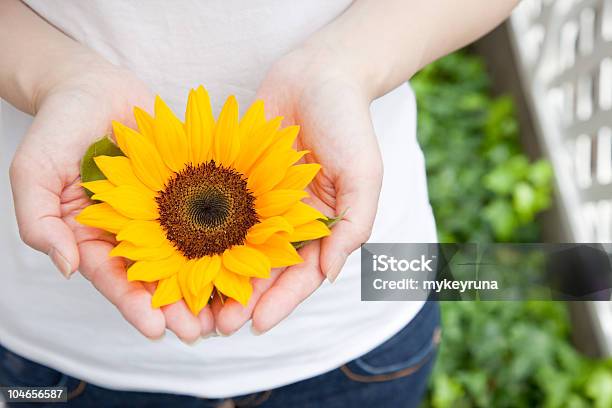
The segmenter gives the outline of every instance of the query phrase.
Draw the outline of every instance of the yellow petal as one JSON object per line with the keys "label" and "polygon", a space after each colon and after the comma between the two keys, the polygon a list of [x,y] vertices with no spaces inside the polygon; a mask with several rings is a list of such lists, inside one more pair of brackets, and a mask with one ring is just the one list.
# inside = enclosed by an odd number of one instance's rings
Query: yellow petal
{"label": "yellow petal", "polygon": [[193,163],[197,165],[207,161],[209,159],[215,124],[208,93],[201,85],[197,90],[191,90],[189,95],[186,113],[186,117],[185,130],[191,146],[191,158]]}
{"label": "yellow petal", "polygon": [[194,264],[194,260],[187,260],[179,271],[177,275],[178,280],[180,289],[183,296],[184,300],[191,311],[193,312],[197,306],[196,296],[195,298],[191,293],[190,286],[188,282],[190,278],[191,274],[191,270]]}
{"label": "yellow petal", "polygon": [[213,160],[225,166],[229,166],[233,164],[240,150],[240,143],[238,131],[238,104],[234,96],[230,96],[226,101],[219,116],[215,129],[214,140],[213,138],[214,153]]}
{"label": "yellow petal", "polygon": [[264,193],[269,191],[284,178],[287,171],[290,166],[302,158],[306,151],[298,152],[292,149],[287,149],[283,150],[272,150],[252,167],[247,183],[247,187],[256,197]]}
{"label": "yellow petal", "polygon": [[83,209],[75,218],[79,223],[92,227],[99,228],[115,234],[119,232],[130,220],[130,219],[120,214],[116,211],[107,203],[96,204],[90,205]]}
{"label": "yellow petal", "polygon": [[161,98],[157,96],[155,102],[155,121],[154,134],[157,147],[165,164],[174,172],[178,172],[183,169],[185,165],[191,161],[189,141],[185,132],[183,124],[174,114]]}
{"label": "yellow petal", "polygon": [[307,187],[317,174],[321,167],[319,164],[313,163],[301,164],[290,167],[279,184],[274,187],[276,189],[291,189],[302,190]]}
{"label": "yellow petal", "polygon": [[303,260],[296,250],[286,237],[283,237],[279,234],[274,234],[263,244],[259,245],[249,245],[265,254],[270,261],[272,268],[289,266],[301,263]]}
{"label": "yellow petal", "polygon": [[279,216],[268,218],[250,228],[245,239],[250,243],[255,244],[262,244],[273,234],[277,232],[282,232],[293,233],[293,226],[284,218]]}
{"label": "yellow petal", "polygon": [[166,182],[172,174],[163,161],[159,153],[154,145],[144,137],[137,132],[117,122],[113,122],[113,127],[116,140],[121,149],[130,159],[133,170],[137,177],[146,185],[150,188],[156,191],[162,190]]}
{"label": "yellow petal", "polygon": [[194,298],[194,307],[190,308],[193,314],[197,316],[200,312],[208,303],[210,299],[214,286],[211,282],[202,287],[201,291]]}
{"label": "yellow petal", "polygon": [[166,234],[158,221],[132,220],[117,234],[117,241],[127,241],[138,246],[154,247],[158,247],[166,242]]}
{"label": "yellow petal", "polygon": [[167,278],[178,273],[186,261],[186,259],[179,253],[176,252],[168,258],[162,260],[150,261],[136,261],[127,271],[127,276],[129,281],[136,281],[153,282]]}
{"label": "yellow petal", "polygon": [[253,132],[258,128],[266,123],[264,108],[264,104],[262,100],[257,100],[251,105],[241,120],[239,125],[239,129],[241,146],[245,144],[247,139],[251,137]]}
{"label": "yellow petal", "polygon": [[206,284],[201,287],[199,292],[195,294],[191,293],[189,281],[193,267],[195,264],[195,260],[188,260],[179,272],[178,277],[179,285],[185,301],[192,313],[197,316],[202,309],[208,304],[213,288],[213,284],[211,283]]}
{"label": "yellow petal", "polygon": [[162,245],[158,247],[139,247],[127,241],[121,242],[110,251],[109,256],[112,257],[122,257],[136,261],[152,261],[166,259],[176,252],[176,249],[169,244]]}
{"label": "yellow petal", "polygon": [[191,294],[190,285],[191,271],[196,261],[188,258],[180,269],[177,276],[178,276],[179,285],[180,287],[186,302],[188,302],[188,298]]}
{"label": "yellow petal", "polygon": [[251,136],[246,139],[246,143],[243,147],[242,145],[240,154],[235,164],[236,169],[245,174],[247,174],[251,167],[260,157],[275,139],[279,127],[283,119],[282,117],[276,117],[253,131]]}
{"label": "yellow petal", "polygon": [[327,219],[321,212],[310,206],[302,202],[298,202],[290,208],[286,212],[282,214],[282,217],[286,219],[292,226],[300,225],[319,219]]}
{"label": "yellow petal", "polygon": [[293,242],[297,242],[318,239],[330,235],[331,233],[330,229],[321,221],[316,220],[299,226],[296,226],[293,233],[288,234],[289,241]]}
{"label": "yellow petal", "polygon": [[125,216],[133,219],[148,220],[153,220],[158,218],[158,211],[157,204],[153,195],[149,195],[142,190],[132,186],[124,185],[110,190],[93,195],[91,199],[103,201],[111,205],[116,211]]}
{"label": "yellow petal", "polygon": [[170,277],[159,281],[156,289],[152,299],[152,307],[157,308],[174,303],[181,300],[182,296],[178,281],[177,274]]}
{"label": "yellow petal", "polygon": [[240,303],[244,306],[246,306],[252,294],[252,286],[248,277],[239,275],[232,272],[223,267],[221,267],[220,273],[214,281],[215,287],[223,294],[228,297],[232,298]]}
{"label": "yellow petal", "polygon": [[93,181],[81,183],[81,186],[93,193],[95,194],[96,193],[108,191],[114,188],[116,186],[115,185],[107,180],[95,180],[97,181]]}
{"label": "yellow petal", "polygon": [[224,267],[237,274],[249,277],[264,278],[268,278],[270,275],[270,271],[271,267],[268,258],[262,253],[255,249],[245,245],[237,245],[225,251],[222,257]]}
{"label": "yellow petal", "polygon": [[155,144],[154,129],[154,118],[145,111],[135,106],[134,111],[134,116],[136,120],[140,135],[142,135],[147,139],[153,144]]}
{"label": "yellow petal", "polygon": [[195,260],[191,270],[189,280],[190,292],[195,296],[202,290],[203,286],[210,284],[218,275],[221,267],[221,257],[217,254],[212,256],[208,256]]}
{"label": "yellow petal", "polygon": [[97,166],[110,182],[117,186],[122,185],[129,185],[144,189],[149,189],[136,176],[134,172],[129,158],[121,156],[112,157],[110,156],[98,156],[94,158],[94,160]]}
{"label": "yellow petal", "polygon": [[300,126],[296,125],[291,125],[293,126],[288,126],[278,131],[276,138],[276,140],[272,146],[273,148],[284,149],[292,148],[300,130]]}
{"label": "yellow petal", "polygon": [[265,218],[279,215],[286,211],[302,199],[308,196],[308,192],[297,190],[272,190],[256,198],[256,208],[257,212],[261,217]]}

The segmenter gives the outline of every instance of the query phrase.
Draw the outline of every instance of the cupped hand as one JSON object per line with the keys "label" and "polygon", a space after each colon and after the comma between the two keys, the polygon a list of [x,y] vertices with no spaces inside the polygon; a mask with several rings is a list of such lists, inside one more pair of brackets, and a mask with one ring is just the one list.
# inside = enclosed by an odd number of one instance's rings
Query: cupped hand
{"label": "cupped hand", "polygon": [[124,259],[109,258],[108,254],[114,245],[113,237],[103,231],[78,224],[73,218],[90,202],[80,185],[80,161],[87,148],[93,141],[110,132],[111,121],[116,120],[134,127],[133,106],[139,106],[150,111],[155,99],[146,86],[129,72],[102,62],[88,60],[87,64],[66,69],[63,77],[40,89],[34,100],[36,114],[33,122],[15,154],[10,170],[10,177],[20,235],[26,244],[48,255],[66,278],[77,270],[95,286],[99,292],[117,307],[126,320],[147,337],[154,338],[161,337],[168,328],[184,341],[191,342],[212,332],[214,328],[212,313],[206,307],[196,318],[191,314],[183,301],[158,309],[151,308],[151,288],[139,282],[127,282]]}
{"label": "cupped hand", "polygon": [[305,160],[322,164],[322,169],[309,187],[309,203],[328,216],[344,214],[343,219],[333,227],[332,234],[320,241],[310,243],[299,251],[305,262],[282,270],[273,270],[271,279],[253,279],[253,294],[246,308],[231,299],[223,303],[217,298],[212,305],[217,331],[226,335],[233,333],[252,318],[252,329],[256,334],[265,332],[280,322],[319,287],[326,277],[332,282],[336,279],[348,256],[369,238],[377,209],[383,171],[381,157],[370,116],[370,98],[358,81],[352,79],[351,72],[324,51],[302,49],[289,54],[274,65],[261,85],[256,98],[265,101],[267,117],[284,116],[283,125],[298,124],[301,128],[297,141],[298,148],[311,151]]}

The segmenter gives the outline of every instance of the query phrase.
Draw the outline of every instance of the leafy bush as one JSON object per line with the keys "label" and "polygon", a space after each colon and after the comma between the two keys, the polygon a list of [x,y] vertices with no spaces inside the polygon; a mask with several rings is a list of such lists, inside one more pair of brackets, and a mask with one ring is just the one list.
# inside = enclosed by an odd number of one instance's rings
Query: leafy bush
{"label": "leafy bush", "polygon": [[420,142],[426,154],[430,198],[439,228],[440,242],[476,242],[507,241],[534,242],[538,236],[537,224],[533,223],[535,214],[550,206],[552,170],[548,162],[541,160],[531,164],[522,152],[518,140],[518,125],[514,112],[514,104],[510,97],[491,97],[486,73],[482,62],[479,58],[456,52],[425,68],[413,79],[412,84],[417,96],[419,109],[418,116]]}
{"label": "leafy bush", "polygon": [[612,363],[604,361],[592,361],[579,354],[569,342],[569,321],[564,304],[555,302],[447,302],[443,305],[443,339],[431,383],[427,405],[434,407],[573,407],[595,407],[608,408],[612,406]]}
{"label": "leafy bush", "polygon": [[[436,217],[440,242],[536,242],[540,236],[535,216],[550,205],[552,172],[549,164],[542,159],[531,164],[521,150],[518,138],[518,126],[511,97],[492,97],[487,76],[482,59],[462,51],[442,59],[421,71],[411,82],[418,100],[419,139],[426,156],[430,199]],[[557,302],[442,302],[443,339],[425,405],[438,408],[485,407],[612,407],[612,362],[588,360],[574,350],[569,339],[569,320],[565,304]]]}

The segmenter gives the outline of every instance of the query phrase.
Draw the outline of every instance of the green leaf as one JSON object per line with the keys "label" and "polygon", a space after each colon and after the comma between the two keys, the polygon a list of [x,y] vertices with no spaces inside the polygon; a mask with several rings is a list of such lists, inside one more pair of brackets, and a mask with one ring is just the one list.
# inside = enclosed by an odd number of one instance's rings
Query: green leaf
{"label": "green leaf", "polygon": [[503,241],[510,240],[514,231],[518,225],[518,221],[511,205],[507,200],[501,199],[496,199],[488,205],[484,207],[483,212],[484,217],[490,224],[497,238]]}
{"label": "green leaf", "polygon": [[531,185],[524,182],[520,182],[515,187],[513,193],[513,205],[516,211],[521,217],[522,221],[528,221],[533,218],[536,208],[536,193]]}
{"label": "green leaf", "polygon": [[535,186],[542,187],[549,187],[553,176],[553,171],[552,167],[548,161],[544,160],[538,160],[531,165],[528,174],[528,178]]}
{"label": "green leaf", "polygon": [[[86,182],[100,180],[104,180],[105,177],[93,160],[95,157],[104,155],[109,156],[125,156],[116,144],[107,136],[105,136],[92,144],[87,150],[81,161],[81,181]],[[89,190],[84,189],[89,198],[93,195]]]}
{"label": "green leaf", "polygon": [[529,170],[530,165],[528,159],[524,155],[520,154],[521,155],[516,155],[509,159],[506,164],[508,167],[514,174],[517,179],[521,179],[525,178]]}
{"label": "green leaf", "polygon": [[595,402],[594,406],[598,408],[607,408],[612,406],[612,372],[601,368],[595,370],[590,377],[585,390],[586,394],[592,398]]}
{"label": "green leaf", "polygon": [[485,176],[484,181],[485,186],[490,190],[495,193],[502,195],[511,193],[515,184],[516,184],[517,180],[514,173],[506,166],[500,166]]}
{"label": "green leaf", "polygon": [[432,400],[433,406],[437,408],[443,408],[452,407],[464,394],[464,390],[459,382],[446,375],[442,374],[433,378],[433,384],[434,386]]}

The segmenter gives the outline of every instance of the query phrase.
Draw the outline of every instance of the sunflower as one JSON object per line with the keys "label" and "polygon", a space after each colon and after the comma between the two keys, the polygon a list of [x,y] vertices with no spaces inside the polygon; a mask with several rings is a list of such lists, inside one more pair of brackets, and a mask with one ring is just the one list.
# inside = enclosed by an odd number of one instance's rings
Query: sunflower
{"label": "sunflower", "polygon": [[322,213],[301,201],[309,195],[304,190],[320,170],[319,164],[300,161],[309,152],[293,149],[299,130],[297,126],[281,127],[281,116],[266,121],[263,102],[256,101],[239,121],[238,103],[233,95],[227,99],[217,120],[213,116],[209,97],[203,86],[190,91],[184,122],[177,118],[161,98],[156,97],[154,117],[136,107],[134,112],[139,131],[113,121],[113,131],[118,146],[124,156],[97,156],[93,160],[106,179],[81,183],[98,202],[83,209],[77,218],[80,223],[105,230],[116,235],[117,244],[109,255],[133,261],[127,271],[128,281],[157,282],[151,305],[157,308],[183,299],[195,315],[206,306],[214,289],[246,306],[252,292],[251,278],[268,278],[272,268],[292,266],[303,261],[292,243],[316,239],[331,234]]}

